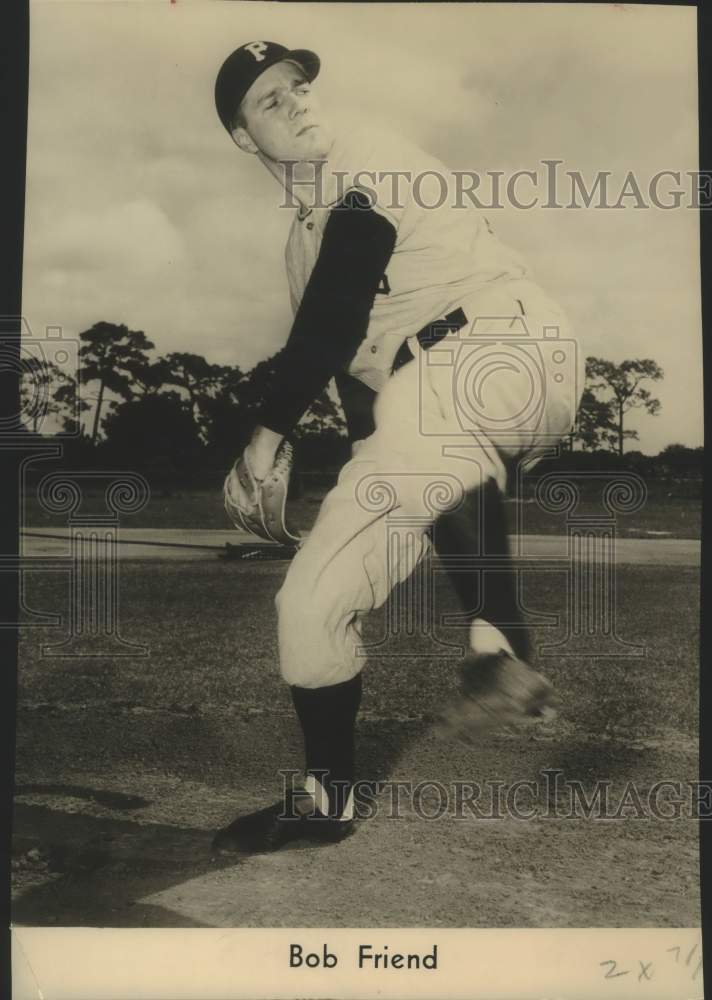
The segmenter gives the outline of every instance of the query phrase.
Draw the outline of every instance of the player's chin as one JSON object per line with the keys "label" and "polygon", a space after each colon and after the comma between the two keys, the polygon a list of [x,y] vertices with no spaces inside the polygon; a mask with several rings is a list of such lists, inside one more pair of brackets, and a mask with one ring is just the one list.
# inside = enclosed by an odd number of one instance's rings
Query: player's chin
{"label": "player's chin", "polygon": [[295,145],[298,150],[298,154],[301,159],[314,159],[325,158],[329,151],[331,144],[330,138],[325,130],[320,125],[316,125],[309,128],[301,134],[297,135]]}

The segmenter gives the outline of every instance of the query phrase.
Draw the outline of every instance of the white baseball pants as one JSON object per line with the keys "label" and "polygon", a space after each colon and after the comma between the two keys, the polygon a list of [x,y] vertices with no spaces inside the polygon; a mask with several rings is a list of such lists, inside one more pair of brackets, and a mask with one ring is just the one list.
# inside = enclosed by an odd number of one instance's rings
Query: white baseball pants
{"label": "white baseball pants", "polygon": [[360,622],[364,614],[383,605],[394,586],[406,579],[429,550],[428,528],[440,514],[459,505],[465,494],[494,477],[503,491],[506,485],[505,461],[520,458],[531,464],[570,431],[583,387],[584,356],[570,336],[564,314],[534,283],[522,280],[502,283],[460,301],[469,320],[467,328],[450,335],[397,371],[379,394],[375,407],[376,432],[356,446],[333,488],[325,498],[311,533],[292,561],[277,598],[280,669],[286,683],[314,689],[347,681],[362,669]]}

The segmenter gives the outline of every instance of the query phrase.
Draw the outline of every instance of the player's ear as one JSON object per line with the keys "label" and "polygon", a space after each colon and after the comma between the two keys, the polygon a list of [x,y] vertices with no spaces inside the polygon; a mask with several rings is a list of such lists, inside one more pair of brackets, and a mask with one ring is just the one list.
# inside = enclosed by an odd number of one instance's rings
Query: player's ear
{"label": "player's ear", "polygon": [[258,153],[258,148],[244,127],[238,125],[230,133],[233,140],[238,147],[244,152],[254,154]]}

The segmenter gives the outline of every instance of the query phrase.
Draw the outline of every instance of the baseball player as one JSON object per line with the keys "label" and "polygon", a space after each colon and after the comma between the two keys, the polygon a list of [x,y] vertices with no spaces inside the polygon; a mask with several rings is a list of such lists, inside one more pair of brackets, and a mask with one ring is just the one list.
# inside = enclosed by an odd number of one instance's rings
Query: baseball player
{"label": "baseball player", "polygon": [[[250,443],[225,481],[226,506],[238,522],[281,542],[293,538],[284,516],[293,427],[333,377],[341,397],[353,448],[307,539],[299,547],[277,597],[280,668],[304,735],[305,782],[274,804],[235,820],[215,835],[214,849],[230,852],[273,850],[298,837],[324,843],[339,841],[353,831],[354,734],[361,693],[361,621],[366,612],[383,605],[393,587],[407,578],[432,546],[444,557],[469,624],[470,649],[462,665],[459,695],[439,713],[439,733],[467,741],[490,726],[536,717],[555,702],[550,684],[527,663],[530,652],[508,556],[503,497],[509,470],[517,463],[532,464],[571,429],[580,392],[583,357],[576,356],[563,311],[531,279],[522,260],[494,237],[489,224],[457,188],[457,178],[436,160],[402,138],[373,130],[331,130],[311,90],[321,64],[316,54],[261,40],[242,45],[226,58],[215,81],[215,101],[220,120],[240,151],[258,158],[297,206],[285,253],[294,320]],[[481,582],[475,559],[484,550],[503,566]]]}

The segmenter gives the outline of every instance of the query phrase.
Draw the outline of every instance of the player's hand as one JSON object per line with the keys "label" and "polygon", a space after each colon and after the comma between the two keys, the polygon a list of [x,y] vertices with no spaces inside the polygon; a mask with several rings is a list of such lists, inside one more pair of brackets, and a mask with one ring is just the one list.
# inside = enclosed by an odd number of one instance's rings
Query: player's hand
{"label": "player's hand", "polygon": [[[280,443],[276,450],[272,452],[272,431],[264,435],[257,435],[229,472],[224,482],[223,493],[226,512],[236,527],[270,541],[292,546],[301,544],[301,535],[289,525],[286,517],[286,504],[293,461],[293,451],[291,443],[277,434]],[[259,462],[266,462],[268,456],[272,454],[271,465],[260,467],[259,474],[253,467],[253,454]]]}
{"label": "player's hand", "polygon": [[259,481],[264,480],[274,466],[278,449],[283,440],[282,435],[265,427],[258,426],[255,430],[250,441],[244,452],[254,478]]}

